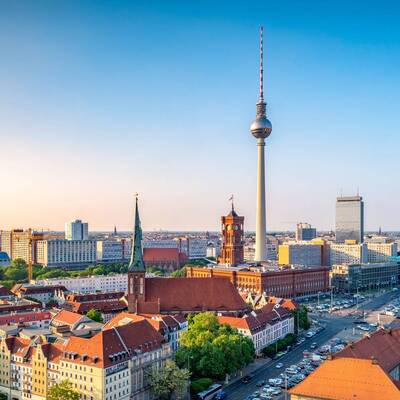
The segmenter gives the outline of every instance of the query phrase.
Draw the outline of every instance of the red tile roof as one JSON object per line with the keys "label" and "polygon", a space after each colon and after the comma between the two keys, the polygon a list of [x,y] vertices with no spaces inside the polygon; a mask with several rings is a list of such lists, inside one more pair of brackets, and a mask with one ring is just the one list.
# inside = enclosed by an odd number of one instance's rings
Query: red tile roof
{"label": "red tile roof", "polygon": [[67,325],[71,326],[74,325],[84,318],[82,315],[77,313],[66,310],[62,310],[54,316],[52,322],[55,322],[55,324],[60,325]]}
{"label": "red tile roof", "polygon": [[124,296],[124,292],[103,292],[101,293],[93,293],[83,294],[75,293],[69,294],[65,297],[67,301],[78,302],[86,302],[91,301],[106,300],[119,299]]}
{"label": "red tile roof", "polygon": [[218,319],[221,324],[227,324],[234,327],[238,329],[247,330],[253,334],[261,330],[265,329],[267,325],[273,325],[277,323],[282,320],[293,317],[290,312],[280,307],[276,308],[272,305],[272,311],[262,312],[253,312],[246,316],[241,318],[225,316],[219,316]]}
{"label": "red tile roof", "polygon": [[38,312],[11,314],[0,316],[0,325],[10,324],[13,323],[19,324],[33,322],[37,321],[50,320],[51,318],[51,313],[47,311],[40,311]]}
{"label": "red tile roof", "polygon": [[104,368],[128,359],[137,351],[145,352],[153,350],[160,347],[164,340],[162,336],[144,319],[135,323],[106,329],[89,339],[71,336],[66,345],[63,358],[67,360],[72,358],[73,362],[95,366]]}
{"label": "red tile roof", "polygon": [[370,359],[374,357],[382,368],[388,373],[400,364],[400,328],[390,330],[380,329],[370,334],[368,334],[360,340],[354,343],[350,344],[344,349],[336,354],[335,358],[342,357],[349,357],[361,359]]}
{"label": "red tile roof", "polygon": [[169,262],[178,263],[180,262],[179,255],[179,248],[143,248],[143,260],[148,263],[155,262]]}
{"label": "red tile roof", "polygon": [[391,378],[378,364],[374,363],[370,360],[366,360],[351,358],[336,358],[326,361],[303,381],[289,391],[291,395],[299,396],[299,398],[333,400],[381,400],[385,399],[400,400],[400,392],[396,384]]}
{"label": "red tile roof", "polygon": [[13,294],[9,289],[4,286],[0,285],[0,297],[5,297],[14,296],[14,292]]}
{"label": "red tile roof", "polygon": [[122,311],[126,309],[126,305],[123,301],[116,299],[111,300],[104,300],[85,302],[66,302],[63,304],[63,308],[76,313],[82,314],[86,314],[90,309],[95,309],[103,313],[108,313]]}
{"label": "red tile roof", "polygon": [[[182,311],[213,311],[242,312],[249,308],[231,282],[227,279],[211,278],[147,278],[145,282],[146,285],[145,290],[146,302],[150,302],[155,304],[160,303],[160,312],[168,312],[172,313]],[[146,313],[142,308],[141,312]]]}

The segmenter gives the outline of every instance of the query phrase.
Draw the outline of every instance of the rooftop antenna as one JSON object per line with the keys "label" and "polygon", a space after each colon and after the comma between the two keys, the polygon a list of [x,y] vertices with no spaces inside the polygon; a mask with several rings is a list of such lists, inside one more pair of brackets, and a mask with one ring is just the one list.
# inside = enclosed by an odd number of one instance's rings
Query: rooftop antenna
{"label": "rooftop antenna", "polygon": [[233,193],[229,199],[229,201],[231,201],[232,212],[233,210],[234,212],[234,196]]}
{"label": "rooftop antenna", "polygon": [[261,26],[260,29],[260,86],[259,91],[260,89],[260,93],[259,95],[261,100],[263,100],[263,26]]}

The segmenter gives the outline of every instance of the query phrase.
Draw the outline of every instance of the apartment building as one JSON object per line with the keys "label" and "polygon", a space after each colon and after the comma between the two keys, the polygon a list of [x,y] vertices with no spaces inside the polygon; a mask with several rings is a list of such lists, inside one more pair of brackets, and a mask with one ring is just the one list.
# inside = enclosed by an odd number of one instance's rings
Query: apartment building
{"label": "apartment building", "polygon": [[348,241],[344,244],[338,243],[334,243],[330,244],[330,265],[345,264],[355,264],[364,263],[368,262],[368,249],[365,243],[360,244],[353,241]]}
{"label": "apartment building", "polygon": [[65,287],[68,291],[76,293],[115,292],[119,291],[124,293],[127,289],[127,274],[116,274],[114,275],[97,275],[85,277],[67,278],[56,278],[40,279],[35,281],[35,285],[44,286],[61,285]]}
{"label": "apartment building", "polygon": [[397,256],[398,246],[396,242],[390,243],[385,243],[370,242],[366,243],[368,251],[368,263],[375,263],[386,262],[392,257]]}
{"label": "apartment building", "polygon": [[53,267],[51,266],[58,267],[67,266],[71,267],[76,266],[85,266],[96,262],[96,240],[76,240],[54,239],[49,240],[41,240],[37,242],[36,250],[37,252],[37,263],[46,266]]}
{"label": "apartment building", "polygon": [[268,304],[262,309],[258,311],[241,318],[226,316],[222,316],[218,317],[220,324],[227,324],[238,329],[238,331],[252,340],[255,348],[256,354],[260,354],[264,348],[291,333],[294,333],[294,319],[292,313],[284,308],[272,304]]}
{"label": "apartment building", "polygon": [[121,262],[124,263],[129,261],[131,252],[132,241],[129,239],[107,239],[105,240],[98,240],[96,244],[97,258],[97,262],[108,263],[117,263]]}
{"label": "apartment building", "polygon": [[279,245],[278,258],[278,263],[281,265],[300,265],[317,267],[322,265],[322,247],[320,243],[315,243],[311,241],[289,241]]}
{"label": "apartment building", "polygon": [[158,332],[151,325],[146,319],[135,323],[111,328],[102,331],[90,338],[84,338],[72,336],[64,342],[49,343],[44,340],[33,340],[16,337],[11,337],[0,340],[0,392],[15,400],[29,399],[36,400],[45,400],[49,389],[53,385],[67,379],[72,383],[74,389],[79,392],[81,400],[108,400],[121,399],[148,400],[152,398],[147,380],[145,371],[149,368],[161,368],[167,359],[171,358],[171,347]]}

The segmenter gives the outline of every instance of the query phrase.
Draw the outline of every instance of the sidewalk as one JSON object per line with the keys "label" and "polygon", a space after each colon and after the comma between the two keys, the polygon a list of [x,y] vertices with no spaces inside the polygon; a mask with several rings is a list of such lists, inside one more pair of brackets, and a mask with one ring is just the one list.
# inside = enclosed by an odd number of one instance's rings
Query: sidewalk
{"label": "sidewalk", "polygon": [[271,359],[267,357],[263,358],[260,358],[256,359],[251,363],[241,370],[230,376],[229,380],[227,383],[226,381],[220,382],[226,386],[227,385],[233,384],[235,382],[239,380],[244,376],[251,374],[256,371],[260,368],[267,364],[271,361]]}

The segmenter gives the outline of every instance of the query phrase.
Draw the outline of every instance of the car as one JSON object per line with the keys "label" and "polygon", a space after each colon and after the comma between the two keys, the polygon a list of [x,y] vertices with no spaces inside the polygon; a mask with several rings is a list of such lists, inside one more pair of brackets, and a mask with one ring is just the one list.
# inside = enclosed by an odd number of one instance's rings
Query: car
{"label": "car", "polygon": [[310,349],[316,349],[318,346],[319,345],[315,342],[313,342],[310,347]]}
{"label": "car", "polygon": [[242,380],[242,383],[248,384],[252,379],[252,375],[247,375],[243,377],[242,376],[241,382]]}
{"label": "car", "polygon": [[277,363],[275,367],[275,368],[280,369],[283,367],[283,363]]}
{"label": "car", "polygon": [[221,391],[217,393],[217,395],[213,398],[216,400],[225,400],[227,397],[227,393],[225,391],[221,390]]}
{"label": "car", "polygon": [[261,380],[257,382],[256,385],[258,387],[263,387],[265,384],[266,383],[265,380]]}
{"label": "car", "polygon": [[261,399],[265,399],[267,400],[272,399],[272,396],[268,393],[262,393],[260,396]]}

